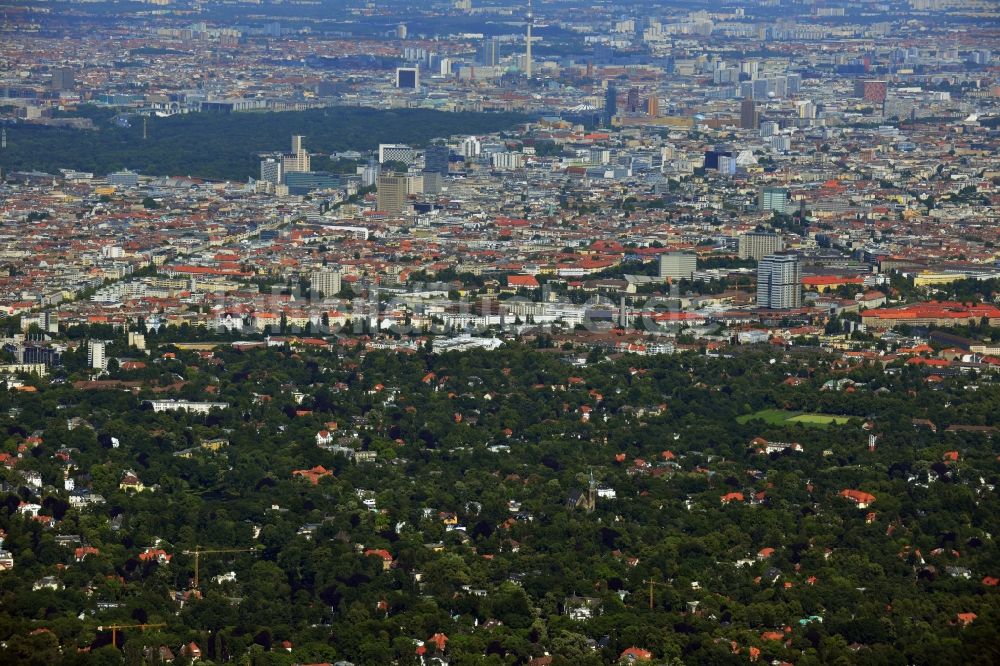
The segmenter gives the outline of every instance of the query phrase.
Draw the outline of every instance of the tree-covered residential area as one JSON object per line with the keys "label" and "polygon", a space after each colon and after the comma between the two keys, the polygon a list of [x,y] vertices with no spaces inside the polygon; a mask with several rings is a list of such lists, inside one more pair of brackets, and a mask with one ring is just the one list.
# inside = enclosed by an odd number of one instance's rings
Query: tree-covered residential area
{"label": "tree-covered residential area", "polygon": [[850,361],[821,352],[747,346],[720,357],[694,351],[662,356],[588,354],[527,340],[511,341],[494,351],[439,352],[428,346],[406,353],[366,349],[360,340],[282,339],[256,345],[179,346],[154,342],[143,360],[120,363],[96,382],[83,371],[84,344],[48,377],[24,376],[0,392],[0,551],[0,662],[46,664],[240,663],[254,666],[323,663],[388,664],[990,664],[1000,662],[1000,549],[1000,461],[997,454],[1000,389],[987,369],[934,377],[920,364]]}

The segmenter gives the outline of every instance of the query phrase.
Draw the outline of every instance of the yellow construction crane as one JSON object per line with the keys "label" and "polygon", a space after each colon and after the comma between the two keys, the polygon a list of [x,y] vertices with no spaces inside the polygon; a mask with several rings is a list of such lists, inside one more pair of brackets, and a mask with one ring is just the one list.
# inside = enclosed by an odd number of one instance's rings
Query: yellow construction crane
{"label": "yellow construction crane", "polygon": [[201,549],[199,545],[193,550],[186,550],[181,552],[186,555],[193,555],[194,559],[194,589],[199,589],[200,579],[200,555],[224,554],[231,553],[256,552],[254,548],[230,549]]}
{"label": "yellow construction crane", "polygon": [[670,583],[665,582],[655,581],[652,579],[650,579],[643,581],[643,582],[649,585],[648,599],[649,609],[652,610],[653,608],[653,603],[654,585],[659,586],[666,587],[670,587]]}
{"label": "yellow construction crane", "polygon": [[159,628],[167,626],[163,623],[148,623],[144,624],[140,624],[124,625],[114,624],[98,626],[96,630],[101,631],[110,630],[112,634],[112,646],[117,647],[117,636],[118,630],[133,628],[138,628],[143,631],[149,628]]}

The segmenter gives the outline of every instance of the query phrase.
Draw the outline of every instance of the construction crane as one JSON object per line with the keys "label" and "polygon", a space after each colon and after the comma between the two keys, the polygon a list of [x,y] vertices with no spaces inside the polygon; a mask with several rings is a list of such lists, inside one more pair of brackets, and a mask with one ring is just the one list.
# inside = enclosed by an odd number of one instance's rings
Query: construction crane
{"label": "construction crane", "polygon": [[124,629],[137,628],[143,631],[149,628],[159,628],[167,626],[163,623],[147,623],[143,624],[139,624],[123,625],[115,624],[98,626],[96,630],[101,631],[110,630],[112,634],[112,646],[117,647],[117,634],[119,630]]}
{"label": "construction crane", "polygon": [[201,549],[199,545],[193,550],[186,550],[181,552],[186,555],[193,555],[194,559],[194,589],[199,589],[200,579],[200,555],[207,555],[250,552],[255,552],[254,548],[230,549]]}
{"label": "construction crane", "polygon": [[665,582],[655,581],[653,579],[649,579],[642,582],[649,585],[648,599],[649,609],[652,610],[653,608],[653,603],[654,585],[658,586],[667,587],[671,586],[669,582]]}

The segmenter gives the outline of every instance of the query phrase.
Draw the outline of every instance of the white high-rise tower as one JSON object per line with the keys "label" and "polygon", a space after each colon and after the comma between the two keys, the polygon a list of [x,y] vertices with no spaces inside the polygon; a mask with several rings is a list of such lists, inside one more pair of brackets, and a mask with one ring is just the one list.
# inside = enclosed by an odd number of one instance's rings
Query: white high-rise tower
{"label": "white high-rise tower", "polygon": [[526,56],[525,73],[528,78],[532,78],[532,34],[533,14],[531,0],[528,0],[528,6],[526,18],[527,27],[526,42]]}

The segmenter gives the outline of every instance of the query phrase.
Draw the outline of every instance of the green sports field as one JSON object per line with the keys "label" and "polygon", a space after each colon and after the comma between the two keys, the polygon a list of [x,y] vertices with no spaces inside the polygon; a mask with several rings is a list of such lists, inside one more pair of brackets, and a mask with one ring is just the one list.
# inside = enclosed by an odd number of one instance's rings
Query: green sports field
{"label": "green sports field", "polygon": [[851,417],[825,414],[799,412],[776,409],[768,409],[738,417],[737,421],[742,424],[758,419],[762,420],[771,425],[779,425],[789,423],[797,423],[814,426],[841,425],[847,423]]}

